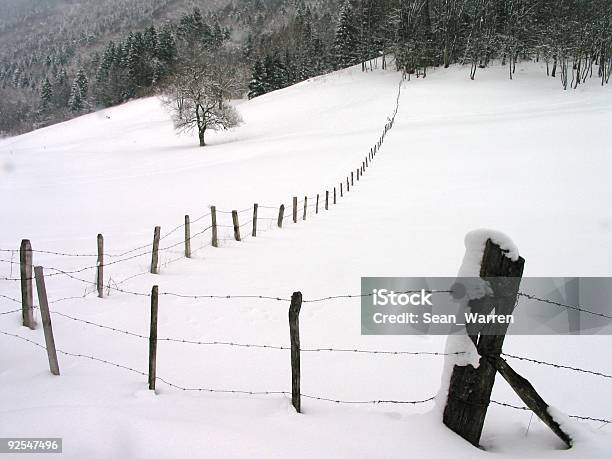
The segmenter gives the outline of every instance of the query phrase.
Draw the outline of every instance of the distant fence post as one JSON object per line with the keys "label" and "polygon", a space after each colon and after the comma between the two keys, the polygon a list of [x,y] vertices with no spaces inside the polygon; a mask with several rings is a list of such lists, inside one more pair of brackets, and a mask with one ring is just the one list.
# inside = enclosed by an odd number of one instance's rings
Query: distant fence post
{"label": "distant fence post", "polygon": [[358,168],[356,172],[356,178],[358,182],[360,178],[360,171]]}
{"label": "distant fence post", "polygon": [[150,272],[154,274],[159,274],[158,261],[158,256],[160,236],[160,226],[156,226],[154,230],[154,236],[152,250],[152,258],[151,263]]}
{"label": "distant fence post", "polygon": [[318,214],[319,208],[319,195],[317,192],[316,199],[315,213]]}
{"label": "distant fence post", "polygon": [[292,391],[292,404],[297,412],[301,413],[300,380],[300,348],[299,325],[299,317],[302,301],[302,296],[301,292],[294,292],[291,298],[291,302],[289,310],[289,319],[290,335],[291,349]]}
{"label": "distant fence post", "polygon": [[343,197],[343,184],[341,181],[340,186],[340,197]]}
{"label": "distant fence post", "polygon": [[34,320],[33,311],[33,285],[32,281],[33,277],[32,268],[32,250],[30,241],[27,239],[21,240],[20,251],[20,276],[22,303],[22,324],[32,330],[36,328],[36,324]]}
{"label": "distant fence post", "polygon": [[347,175],[346,182],[346,190],[348,193],[350,189],[349,180],[349,179]]}
{"label": "distant fence post", "polygon": [[252,230],[252,237],[256,237],[257,235],[257,222],[258,204],[256,203],[254,204],[253,213],[253,220],[252,225],[253,223]]}
{"label": "distant fence post", "polygon": [[351,186],[354,186],[354,175],[352,171],[351,172],[350,178],[351,182]]}
{"label": "distant fence post", "polygon": [[284,204],[281,204],[279,208],[279,212],[278,217],[277,224],[279,228],[282,228],[284,216]]}
{"label": "distant fence post", "polygon": [[306,220],[307,212],[307,196],[305,196],[304,201],[303,216],[303,220]]}
{"label": "distant fence post", "polygon": [[336,200],[336,188],[334,185],[333,190],[333,204],[335,205],[337,201]]}
{"label": "distant fence post", "polygon": [[211,245],[214,247],[218,247],[218,236],[217,227],[216,210],[216,206],[212,206],[210,207],[211,213],[211,220],[212,238]]}
{"label": "distant fence post", "polygon": [[292,211],[293,222],[296,223],[297,223],[297,197],[293,197],[293,207]]}
{"label": "distant fence post", "polygon": [[190,223],[190,219],[189,215],[185,215],[184,219],[185,225],[185,232],[184,230],[185,242],[184,246],[185,252],[185,257],[187,258],[191,258],[191,238]]}
{"label": "distant fence post", "polygon": [[44,335],[50,370],[53,375],[59,375],[60,373],[53,333],[51,320],[44,278],[43,268],[39,266],[34,267],[36,283]]}
{"label": "distant fence post", "polygon": [[96,266],[97,270],[96,280],[96,284],[99,298],[103,298],[103,287],[104,281],[103,272],[104,260],[103,256],[104,244],[104,239],[102,234],[97,234],[97,262]]}
{"label": "distant fence post", "polygon": [[232,210],[232,219],[233,225],[234,237],[236,241],[241,241],[240,233],[240,229],[238,217],[238,214],[236,210]]}
{"label": "distant fence post", "polygon": [[157,344],[157,333],[158,311],[158,286],[156,285],[152,287],[151,296],[150,330],[149,337],[149,364],[148,377],[149,389],[154,391],[156,384],[156,366]]}
{"label": "distant fence post", "polygon": [[329,190],[326,190],[325,201],[325,210],[328,210],[329,208]]}

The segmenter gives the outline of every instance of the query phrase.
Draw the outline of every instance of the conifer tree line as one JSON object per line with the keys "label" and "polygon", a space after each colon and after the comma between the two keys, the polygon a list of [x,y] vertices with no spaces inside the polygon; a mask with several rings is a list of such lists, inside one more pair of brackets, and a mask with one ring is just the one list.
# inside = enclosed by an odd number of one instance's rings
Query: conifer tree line
{"label": "conifer tree line", "polygon": [[[22,132],[135,98],[156,93],[186,68],[189,61],[225,69],[235,77],[231,85],[232,97],[255,97],[330,71],[357,64],[365,71],[390,64],[409,75],[426,76],[429,68],[464,64],[467,77],[475,78],[478,71],[496,62],[507,66],[509,78],[513,78],[517,61],[529,59],[543,62],[549,75],[558,78],[563,88],[574,88],[590,77],[600,78],[602,84],[608,83],[612,67],[612,3],[608,0],[220,0],[217,9],[200,10],[192,5],[206,5],[205,0],[102,0],[90,3],[84,14],[48,19],[54,30],[25,27],[36,17],[44,16],[66,0],[5,0],[0,6],[0,46],[0,134]],[[201,62],[203,57],[211,61],[207,64]]]}

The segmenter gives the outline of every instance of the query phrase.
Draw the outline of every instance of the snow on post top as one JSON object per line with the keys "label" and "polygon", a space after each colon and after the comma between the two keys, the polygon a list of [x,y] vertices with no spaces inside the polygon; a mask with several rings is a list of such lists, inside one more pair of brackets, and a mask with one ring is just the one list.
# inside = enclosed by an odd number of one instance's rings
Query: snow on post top
{"label": "snow on post top", "polygon": [[501,232],[488,229],[479,229],[468,232],[465,237],[464,242],[466,250],[462,264],[459,270],[458,277],[479,277],[482,259],[483,258],[486,242],[489,238],[505,252],[505,256],[514,261],[518,260],[519,256],[518,248],[508,236]]}

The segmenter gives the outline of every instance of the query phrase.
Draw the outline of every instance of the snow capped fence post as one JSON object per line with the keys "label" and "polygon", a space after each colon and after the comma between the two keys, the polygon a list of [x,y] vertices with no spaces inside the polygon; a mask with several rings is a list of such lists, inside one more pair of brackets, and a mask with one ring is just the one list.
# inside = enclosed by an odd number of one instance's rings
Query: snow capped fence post
{"label": "snow capped fence post", "polygon": [[97,269],[96,282],[98,294],[98,297],[101,298],[103,297],[103,285],[104,281],[103,274],[103,262],[104,264],[103,254],[104,240],[102,234],[97,234],[97,263],[96,267]]}
{"label": "snow capped fence post", "polygon": [[157,332],[158,310],[158,286],[156,285],[152,287],[151,296],[150,330],[149,339],[149,360],[148,379],[149,389],[154,391],[156,382],[156,366],[157,344]]}
{"label": "snow capped fence post", "polygon": [[277,224],[279,228],[282,228],[284,216],[284,211],[285,207],[284,204],[281,204],[279,208],[279,213],[278,217]]}
{"label": "snow capped fence post", "polygon": [[325,199],[325,210],[329,210],[329,190],[326,190]]}
{"label": "snow capped fence post", "polygon": [[294,223],[297,223],[297,197],[293,197],[293,212],[292,214]]}
{"label": "snow capped fence post", "polygon": [[257,220],[258,204],[256,203],[254,204],[253,213],[252,232],[252,237],[256,237],[257,233]]}
{"label": "snow capped fence post", "polygon": [[53,375],[59,375],[60,373],[53,333],[44,278],[43,268],[39,266],[34,267],[36,283],[44,335],[45,339],[45,345],[47,352],[50,370]]}
{"label": "snow capped fence post", "polygon": [[[499,324],[473,325],[468,329],[468,334],[478,351],[480,364],[477,369],[470,365],[455,365],[452,371],[446,404],[443,415],[444,424],[472,444],[478,447],[495,379],[496,370],[487,357],[499,357],[501,353],[506,331],[509,323]],[[487,297],[468,301],[469,309],[481,313],[512,314],[515,304],[525,260],[520,257],[513,261],[499,245],[494,243],[491,239],[487,239],[482,257],[479,276],[489,280],[496,300]],[[490,327],[487,334],[481,333],[485,327]],[[500,281],[494,282],[495,277],[500,277]]]}
{"label": "snow capped fence post", "polygon": [[233,225],[234,237],[236,241],[241,241],[240,233],[240,229],[238,217],[238,213],[236,210],[232,210],[232,219]]}
{"label": "snow capped fence post", "polygon": [[216,206],[212,206],[210,207],[211,215],[211,230],[212,236],[211,245],[214,247],[218,247],[218,236],[217,229],[216,210]]}
{"label": "snow capped fence post", "polygon": [[306,195],[304,199],[303,216],[303,220],[306,220],[307,212],[307,197]]}
{"label": "snow capped fence post", "polygon": [[289,310],[289,322],[290,332],[291,354],[292,386],[292,404],[297,412],[301,413],[300,380],[300,349],[299,326],[299,317],[302,301],[302,296],[301,292],[294,292],[291,298],[291,302]]}
{"label": "snow capped fence post", "polygon": [[191,258],[191,244],[190,219],[189,215],[185,215],[184,220],[184,229],[185,229],[184,233],[185,237],[185,257],[187,258]]}
{"label": "snow capped fence post", "polygon": [[33,311],[32,262],[32,250],[30,241],[27,239],[21,240],[20,251],[20,276],[22,303],[22,325],[34,330],[36,326],[33,315]]}
{"label": "snow capped fence post", "polygon": [[152,259],[151,263],[150,272],[154,274],[159,274],[158,260],[158,256],[160,236],[160,226],[156,226],[154,230],[154,236],[152,250]]}

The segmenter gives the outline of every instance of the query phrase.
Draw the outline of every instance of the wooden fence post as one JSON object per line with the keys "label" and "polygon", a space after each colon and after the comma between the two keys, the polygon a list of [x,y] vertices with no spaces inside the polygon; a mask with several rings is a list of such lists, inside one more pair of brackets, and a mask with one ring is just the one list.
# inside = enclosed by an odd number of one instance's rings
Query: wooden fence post
{"label": "wooden fence post", "polygon": [[352,171],[351,172],[350,178],[351,182],[351,186],[354,186],[354,175]]}
{"label": "wooden fence post", "polygon": [[97,238],[97,263],[96,267],[97,271],[96,280],[96,284],[99,298],[103,298],[103,289],[104,279],[103,275],[104,257],[103,259],[104,242],[103,235],[98,233]]}
{"label": "wooden fence post", "polygon": [[238,214],[236,210],[232,210],[232,219],[233,225],[234,237],[236,241],[241,241],[240,233],[240,229],[238,217]]}
{"label": "wooden fence post", "polygon": [[365,166],[367,169],[368,165],[368,160],[369,162],[368,157],[366,157],[365,160]]}
{"label": "wooden fence post", "polygon": [[216,206],[211,206],[210,211],[211,209],[211,214],[212,238],[211,245],[214,247],[218,247],[218,236],[217,227],[216,210]]}
{"label": "wooden fence post", "polygon": [[148,377],[149,389],[154,391],[156,386],[156,366],[157,344],[157,333],[158,311],[158,285],[152,286],[151,299],[150,327],[149,342],[149,366]]}
{"label": "wooden fence post", "polygon": [[357,169],[356,174],[357,181],[359,181],[360,177],[360,171],[361,170]]}
{"label": "wooden fence post", "polygon": [[[482,326],[474,325],[468,328],[468,333],[480,355],[480,365],[476,369],[472,365],[460,366],[455,365],[451,376],[447,402],[443,416],[444,424],[475,446],[478,446],[494,382],[496,370],[486,356],[500,357],[508,324],[487,324],[487,334],[479,334],[481,330],[477,328]],[[472,312],[487,313],[495,309],[495,314],[512,314],[523,270],[525,260],[521,256],[516,262],[507,258],[501,248],[489,239],[486,244],[481,264],[480,277],[487,278],[494,292],[494,301],[489,297],[469,301],[468,305]]]}
{"label": "wooden fence post", "polygon": [[343,197],[343,184],[341,181],[340,186],[340,197]]}
{"label": "wooden fence post", "polygon": [[290,338],[291,347],[292,393],[292,404],[297,412],[301,414],[300,380],[300,348],[299,325],[299,317],[302,301],[302,296],[301,292],[294,292],[291,298],[291,302],[289,310],[289,316]]}
{"label": "wooden fence post", "polygon": [[307,196],[305,196],[304,201],[303,216],[303,220],[306,220],[307,212]]}
{"label": "wooden fence post", "polygon": [[318,214],[319,208],[319,194],[316,195],[316,200],[315,213]]}
{"label": "wooden fence post", "polygon": [[279,213],[278,217],[277,224],[279,228],[282,228],[284,216],[284,204],[281,204],[279,208]]}
{"label": "wooden fence post", "polygon": [[151,263],[150,272],[154,274],[159,274],[158,260],[158,256],[160,237],[160,226],[156,226],[154,230],[154,237],[152,249],[152,259]]}
{"label": "wooden fence post", "polygon": [[189,215],[185,215],[184,219],[185,225],[185,229],[184,233],[185,239],[185,248],[184,246],[185,252],[185,257],[187,258],[191,258],[191,240],[190,223],[190,219]]}
{"label": "wooden fence post", "polygon": [[333,190],[333,203],[335,206],[336,202],[336,188],[334,185]]}
{"label": "wooden fence post", "polygon": [[252,237],[256,237],[257,235],[257,220],[258,204],[256,203],[254,204],[253,213],[253,220],[252,233]]}
{"label": "wooden fence post", "polygon": [[294,223],[297,223],[297,197],[293,197],[293,212],[292,214]]}
{"label": "wooden fence post", "polygon": [[348,193],[350,189],[349,180],[349,179],[347,175],[346,182],[346,190]]}
{"label": "wooden fence post", "polygon": [[21,240],[20,251],[20,275],[22,306],[22,324],[32,330],[36,328],[36,325],[33,314],[33,294],[32,281],[33,277],[32,268],[32,250],[30,241],[27,239]]}
{"label": "wooden fence post", "polygon": [[328,210],[329,208],[329,190],[326,190],[325,203],[325,210]]}
{"label": "wooden fence post", "polygon": [[60,373],[53,333],[51,320],[44,278],[43,268],[39,266],[34,267],[39,304],[46,346],[50,370],[53,375],[59,375]]}

